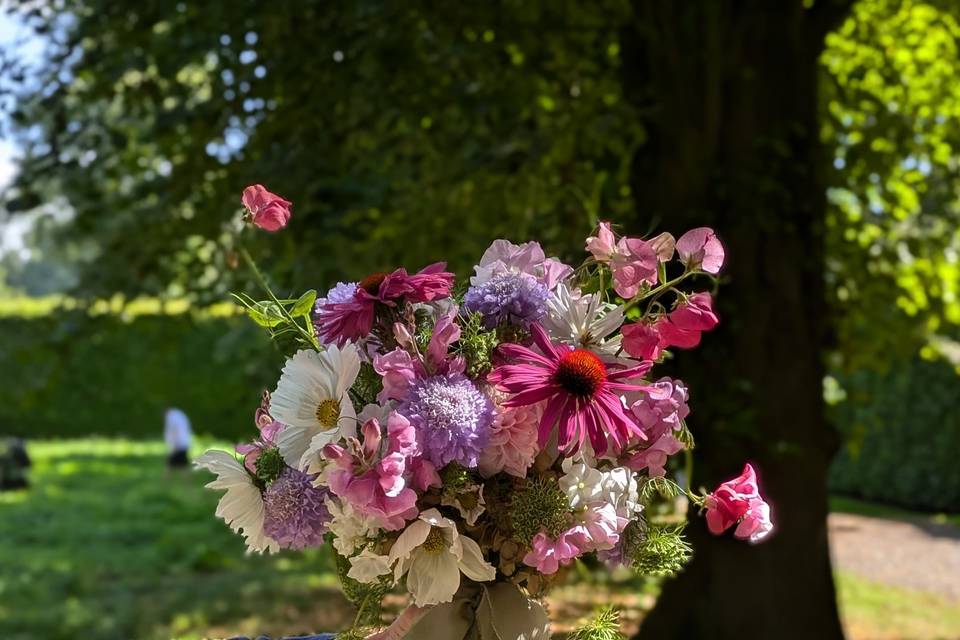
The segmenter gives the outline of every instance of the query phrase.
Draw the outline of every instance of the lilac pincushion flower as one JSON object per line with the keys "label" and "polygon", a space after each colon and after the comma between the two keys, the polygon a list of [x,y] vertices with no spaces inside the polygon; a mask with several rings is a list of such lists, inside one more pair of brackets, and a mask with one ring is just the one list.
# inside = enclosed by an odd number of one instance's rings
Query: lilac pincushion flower
{"label": "lilac pincushion flower", "polygon": [[504,272],[493,276],[484,282],[470,287],[466,294],[464,306],[468,311],[482,314],[486,328],[491,329],[503,324],[516,325],[526,328],[546,315],[549,292],[547,287],[530,274],[514,272]]}
{"label": "lilac pincushion flower", "polygon": [[420,380],[411,388],[407,397],[398,410],[415,428],[426,456],[438,469],[454,461],[468,468],[477,467],[481,450],[487,445],[494,416],[494,406],[488,397],[483,393],[464,375],[458,373],[433,376]]}
{"label": "lilac pincushion flower", "polygon": [[329,493],[326,488],[313,486],[314,474],[310,474],[291,468],[286,468],[279,476],[263,493],[264,513],[264,532],[283,547],[297,550],[322,545],[331,518],[324,499]]}

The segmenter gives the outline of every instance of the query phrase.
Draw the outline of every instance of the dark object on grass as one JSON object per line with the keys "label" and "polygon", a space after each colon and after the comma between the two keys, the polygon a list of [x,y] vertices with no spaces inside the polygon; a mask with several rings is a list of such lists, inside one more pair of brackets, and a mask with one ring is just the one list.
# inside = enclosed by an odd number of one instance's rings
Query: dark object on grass
{"label": "dark object on grass", "polygon": [[169,468],[183,468],[189,465],[188,453],[187,450],[178,450],[173,452],[168,456],[167,463]]}
{"label": "dark object on grass", "polygon": [[7,438],[0,441],[0,490],[16,489],[28,487],[28,483],[26,470],[32,465],[23,440],[19,438]]}

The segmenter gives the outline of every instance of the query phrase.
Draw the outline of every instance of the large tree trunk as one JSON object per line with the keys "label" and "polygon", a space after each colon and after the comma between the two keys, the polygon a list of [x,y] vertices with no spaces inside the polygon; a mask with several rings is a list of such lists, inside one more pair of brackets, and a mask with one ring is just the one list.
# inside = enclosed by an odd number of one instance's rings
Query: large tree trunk
{"label": "large tree trunk", "polygon": [[710,487],[739,473],[745,460],[755,462],[777,526],[775,535],[759,547],[707,534],[702,518],[693,517],[689,530],[696,558],[681,576],[666,584],[660,600],[643,625],[639,637],[655,639],[796,638],[825,640],[842,637],[828,552],[826,474],[836,443],[823,415],[821,350],[825,333],[823,230],[825,199],[818,131],[818,58],[827,29],[844,11],[843,3],[818,0],[808,11],[801,0],[686,0],[682,2],[635,0],[635,19],[625,38],[624,82],[630,99],[641,108],[649,127],[649,140],[636,157],[633,184],[640,220],[660,219],[674,233],[696,226],[714,226],[727,248],[728,262],[719,295],[720,329],[706,336],[699,350],[678,353],[678,372],[691,387],[691,427],[698,440],[694,483]]}

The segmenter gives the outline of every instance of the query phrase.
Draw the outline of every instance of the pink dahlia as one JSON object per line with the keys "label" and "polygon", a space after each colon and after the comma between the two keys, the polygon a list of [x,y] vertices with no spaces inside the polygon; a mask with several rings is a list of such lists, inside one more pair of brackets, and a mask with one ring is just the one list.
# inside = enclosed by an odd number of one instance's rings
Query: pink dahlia
{"label": "pink dahlia", "polygon": [[524,478],[528,469],[532,464],[539,450],[537,433],[543,411],[543,403],[517,407],[497,407],[494,421],[491,427],[488,445],[481,452],[479,463],[479,470],[484,477],[490,477],[502,471],[519,478]]}
{"label": "pink dahlia", "polygon": [[539,352],[517,344],[504,344],[499,347],[501,355],[516,362],[498,366],[489,376],[490,381],[504,391],[514,395],[503,402],[503,407],[519,407],[546,401],[539,427],[539,445],[546,445],[554,426],[558,425],[558,447],[565,452],[576,451],[588,435],[594,451],[600,455],[607,450],[609,437],[619,451],[633,434],[645,440],[643,432],[626,412],[618,393],[645,390],[645,386],[624,382],[644,375],[653,364],[649,361],[627,368],[616,368],[604,363],[594,352],[553,343],[539,324],[533,324],[530,331]]}
{"label": "pink dahlia", "polygon": [[341,346],[349,341],[357,341],[369,335],[373,328],[378,304],[389,307],[398,307],[402,302],[419,303],[449,297],[454,279],[454,274],[444,271],[446,264],[441,262],[428,266],[411,276],[403,267],[389,273],[373,273],[359,282],[351,298],[344,301],[331,302],[316,310],[317,327],[325,343],[335,343]]}

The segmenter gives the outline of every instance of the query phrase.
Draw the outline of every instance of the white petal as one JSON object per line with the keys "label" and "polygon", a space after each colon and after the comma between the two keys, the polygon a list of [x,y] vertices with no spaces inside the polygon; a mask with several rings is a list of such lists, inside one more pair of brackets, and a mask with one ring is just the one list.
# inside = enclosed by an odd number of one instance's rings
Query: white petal
{"label": "white petal", "polygon": [[462,546],[462,556],[459,562],[459,566],[463,573],[470,579],[478,582],[495,580],[496,572],[494,567],[483,558],[482,552],[478,544],[472,539],[466,536],[461,536],[459,540]]}
{"label": "white petal", "polygon": [[331,358],[331,362],[335,362],[335,369],[337,376],[337,381],[333,391],[337,397],[342,397],[353,384],[358,376],[360,368],[360,354],[358,348],[352,344],[347,344],[342,349],[338,349],[335,345],[328,347],[328,350],[337,349],[337,359]]}
{"label": "white petal", "polygon": [[299,468],[315,437],[331,434],[330,440],[322,443],[320,447],[336,437],[337,430],[326,430],[318,425],[311,427],[306,427],[287,425],[280,433],[276,440],[277,446],[287,465],[292,467]]}
{"label": "white petal", "polygon": [[206,488],[226,490],[216,509],[216,515],[222,518],[232,530],[243,535],[249,550],[258,552],[279,550],[279,545],[263,532],[264,509],[261,494],[242,464],[231,454],[221,450],[211,450],[199,457],[195,462],[196,466],[204,468],[216,474],[217,479],[207,484]]}
{"label": "white petal", "polygon": [[406,584],[417,606],[423,606],[451,601],[460,584],[460,571],[456,558],[447,552],[431,553],[420,550],[414,554],[407,576]]}
{"label": "white petal", "polygon": [[394,543],[390,551],[389,556],[391,563],[399,559],[407,557],[409,555],[426,540],[431,528],[429,524],[421,520],[416,520],[407,527]]}
{"label": "white petal", "polygon": [[332,394],[333,381],[329,372],[329,368],[322,363],[318,352],[302,349],[286,362],[276,389],[271,395],[270,413],[273,418],[285,425],[296,427],[320,427],[316,414],[317,409],[322,401],[335,398]]}
{"label": "white petal", "polygon": [[368,547],[355,557],[350,559],[351,567],[347,574],[349,577],[362,583],[371,583],[377,581],[380,576],[390,573],[391,569],[391,565],[388,556],[375,554]]}

